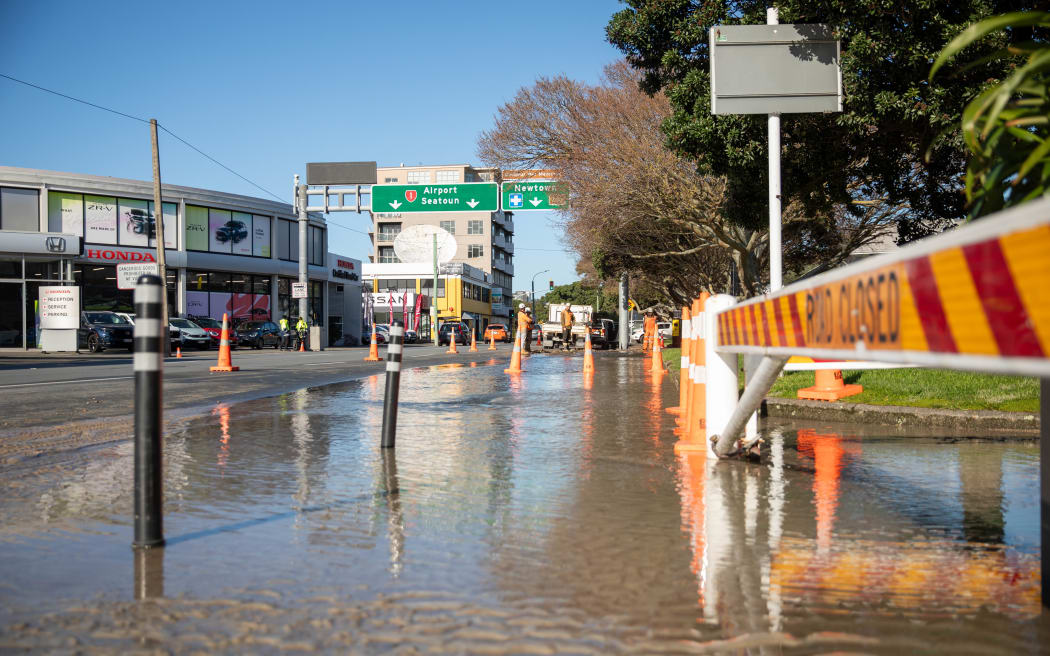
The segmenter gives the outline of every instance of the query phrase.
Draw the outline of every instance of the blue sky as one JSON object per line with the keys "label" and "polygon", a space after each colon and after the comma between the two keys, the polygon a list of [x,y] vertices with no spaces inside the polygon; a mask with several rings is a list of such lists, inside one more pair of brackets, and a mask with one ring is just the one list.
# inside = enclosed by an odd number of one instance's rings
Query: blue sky
{"label": "blue sky", "polygon": [[[532,1],[527,3],[377,2],[47,2],[0,2],[0,73],[161,124],[259,186],[289,202],[294,173],[305,173],[305,162],[375,160],[381,166],[462,163],[479,165],[475,145],[480,132],[491,127],[496,109],[540,76],[564,75],[593,84],[619,53],[603,39],[605,24],[623,5],[615,0]],[[151,175],[148,125],[64,99],[0,78],[0,164],[148,180]],[[516,217],[515,290],[528,289],[533,273],[549,268],[557,284],[577,279],[573,257],[561,251],[561,235],[546,213],[519,213]],[[271,198],[266,194],[161,132],[162,175],[164,182]],[[369,250],[367,215],[332,214],[329,221],[361,232],[331,228],[331,250],[364,259]]]}

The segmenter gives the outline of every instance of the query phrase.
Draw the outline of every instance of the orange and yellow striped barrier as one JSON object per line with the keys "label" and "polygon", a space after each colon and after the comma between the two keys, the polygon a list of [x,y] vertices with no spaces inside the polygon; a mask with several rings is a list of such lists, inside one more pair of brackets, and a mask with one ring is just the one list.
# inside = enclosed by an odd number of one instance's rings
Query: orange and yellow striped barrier
{"label": "orange and yellow striped barrier", "polygon": [[896,253],[861,261],[792,286],[775,295],[757,298],[718,313],[719,351],[869,360],[1037,375],[1050,373],[1050,256],[1050,201],[1037,201],[904,248]]}

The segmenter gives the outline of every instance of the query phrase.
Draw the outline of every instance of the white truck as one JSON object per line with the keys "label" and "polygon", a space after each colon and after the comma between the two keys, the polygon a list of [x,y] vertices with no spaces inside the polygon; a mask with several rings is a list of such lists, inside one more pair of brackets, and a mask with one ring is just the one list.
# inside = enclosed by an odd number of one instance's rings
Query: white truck
{"label": "white truck", "polygon": [[[569,304],[561,303],[549,304],[547,321],[540,324],[541,340],[543,350],[559,349],[563,347],[562,340],[562,333],[561,316],[562,310]],[[590,305],[569,305],[574,317],[571,347],[583,349],[585,344],[586,334],[590,327],[594,307]]]}

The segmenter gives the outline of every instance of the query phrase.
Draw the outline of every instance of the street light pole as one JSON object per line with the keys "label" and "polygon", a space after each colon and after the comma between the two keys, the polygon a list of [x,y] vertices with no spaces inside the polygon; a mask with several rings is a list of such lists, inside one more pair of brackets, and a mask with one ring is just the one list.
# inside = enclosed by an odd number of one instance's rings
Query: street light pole
{"label": "street light pole", "polygon": [[539,272],[538,272],[532,277],[531,286],[531,307],[532,313],[535,317],[536,310],[535,309],[535,277],[541,274],[549,272],[551,270],[544,270]]}

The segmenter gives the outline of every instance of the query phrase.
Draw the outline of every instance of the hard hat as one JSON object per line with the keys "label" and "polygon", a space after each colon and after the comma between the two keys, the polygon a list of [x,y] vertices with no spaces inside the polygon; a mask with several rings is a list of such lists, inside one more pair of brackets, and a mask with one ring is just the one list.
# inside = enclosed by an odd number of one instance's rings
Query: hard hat
{"label": "hard hat", "polygon": [[525,307],[523,303],[519,303],[519,309],[523,309]]}

